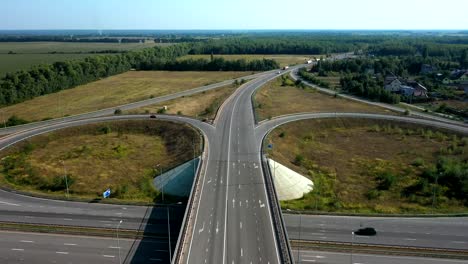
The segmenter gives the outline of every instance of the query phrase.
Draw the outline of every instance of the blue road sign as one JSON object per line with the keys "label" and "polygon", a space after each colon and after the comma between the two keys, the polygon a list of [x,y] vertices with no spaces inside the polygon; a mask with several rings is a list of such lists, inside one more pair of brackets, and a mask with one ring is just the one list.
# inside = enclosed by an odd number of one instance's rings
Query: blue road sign
{"label": "blue road sign", "polygon": [[268,144],[268,149],[272,149],[273,148],[273,144]]}
{"label": "blue road sign", "polygon": [[104,192],[103,191],[103,196],[104,198],[108,198],[110,196],[111,192],[110,188],[108,189]]}

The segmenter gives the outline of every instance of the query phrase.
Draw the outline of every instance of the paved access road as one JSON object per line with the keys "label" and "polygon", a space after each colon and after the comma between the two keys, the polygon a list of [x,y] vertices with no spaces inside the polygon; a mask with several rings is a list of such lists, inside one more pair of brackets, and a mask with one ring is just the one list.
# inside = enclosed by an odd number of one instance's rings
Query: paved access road
{"label": "paved access road", "polygon": [[[302,250],[300,253],[300,263],[305,264],[311,263],[324,264],[342,264],[346,263],[355,264],[463,264],[467,263],[466,260],[457,260],[432,258],[414,257],[403,256],[381,255],[354,253],[325,252],[319,251],[306,251]],[[298,251],[294,250],[293,252],[296,259],[296,263],[299,263]]]}
{"label": "paved access road", "polygon": [[[316,240],[323,241],[350,242],[370,244],[393,245],[404,246],[458,249],[468,249],[468,217],[405,218],[393,217],[362,217],[340,216],[300,215],[285,214],[284,217],[289,237],[291,239]],[[373,227],[378,232],[376,236],[369,237],[365,236],[355,236],[353,241],[352,232],[362,227]]]}

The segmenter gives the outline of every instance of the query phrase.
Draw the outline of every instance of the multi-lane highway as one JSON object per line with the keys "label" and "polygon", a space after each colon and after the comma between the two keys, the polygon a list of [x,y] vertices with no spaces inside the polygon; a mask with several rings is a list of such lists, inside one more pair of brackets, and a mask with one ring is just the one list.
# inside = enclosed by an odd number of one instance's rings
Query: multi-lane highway
{"label": "multi-lane highway", "polygon": [[[353,253],[329,252],[315,251],[303,250],[299,252],[294,249],[293,253],[296,259],[301,261],[299,262],[305,264],[311,263],[324,264],[341,264],[345,263],[356,264],[428,264],[465,264],[467,260],[445,259],[435,258],[403,256],[387,255],[371,254]],[[300,253],[300,256],[297,254]]]}
{"label": "multi-lane highway", "polygon": [[[256,125],[251,102],[251,97],[254,91],[270,80],[277,77],[276,73],[269,72],[257,75],[255,79],[238,89],[221,107],[213,125],[189,118],[177,116],[157,116],[161,119],[187,123],[199,129],[205,135],[206,145],[203,164],[195,192],[196,196],[193,206],[189,206],[191,216],[187,221],[187,232],[183,237],[180,263],[287,263],[289,255],[282,254],[285,246],[278,228],[278,219],[274,218],[274,210],[277,202],[276,198],[271,196],[262,170],[261,145],[266,134],[278,125],[299,120],[315,118],[355,117],[360,118],[391,119],[439,127],[467,133],[466,127],[434,121],[366,114],[343,113],[345,114],[329,113],[316,114],[306,113],[281,117]],[[148,213],[145,207],[109,205],[54,201],[28,197],[6,192],[0,191],[0,220],[38,222],[45,221],[60,222],[86,226],[111,226],[123,219],[122,228],[136,229]],[[107,113],[102,112],[73,118],[8,130],[8,133],[16,132],[0,140],[0,149],[30,137],[62,128],[98,122],[128,119],[150,119],[146,116],[117,116],[93,118],[88,117]],[[312,220],[304,222],[304,232],[311,237],[321,233],[347,242],[349,230],[330,227],[328,231]],[[286,216],[291,237],[297,229]],[[137,251],[130,255],[139,256]],[[394,231],[388,231],[394,236]]]}
{"label": "multi-lane highway", "polygon": [[[457,249],[468,249],[468,217],[405,218],[397,217],[362,217],[340,216],[298,215],[293,215],[289,214],[284,216],[288,233],[290,239],[299,239],[299,237],[304,240],[339,242],[351,242],[369,244],[440,248]],[[352,236],[352,232],[362,227],[374,227],[377,231],[377,235],[372,237],[364,236]]]}
{"label": "multi-lane highway", "polygon": [[62,263],[77,263],[75,264],[87,263],[168,263],[169,255],[166,239],[151,239],[141,240],[129,239],[118,237],[116,229],[115,236],[111,237],[70,236],[50,234],[27,233],[15,232],[0,232],[0,263],[10,264],[23,263],[33,264]]}
{"label": "multi-lane highway", "polygon": [[272,74],[252,81],[243,88],[239,90],[222,106],[215,124],[215,137],[210,138],[210,146],[208,158],[206,162],[206,171],[202,178],[202,188],[198,205],[195,215],[195,222],[188,248],[186,263],[281,263],[269,202],[261,167],[260,154],[257,147],[260,143],[254,138],[254,130],[255,124],[250,97],[254,90],[276,75]]}

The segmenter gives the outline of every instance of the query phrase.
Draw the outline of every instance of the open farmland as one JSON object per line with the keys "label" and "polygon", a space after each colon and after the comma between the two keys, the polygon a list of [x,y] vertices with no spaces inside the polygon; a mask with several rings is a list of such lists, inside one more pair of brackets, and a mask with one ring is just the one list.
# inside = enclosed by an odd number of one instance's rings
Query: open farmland
{"label": "open farmland", "polygon": [[112,50],[112,51],[121,52],[151,47],[159,45],[153,42],[139,43],[125,43],[121,44],[115,43],[78,43],[56,42],[0,42],[0,78],[9,72],[14,72],[20,70],[27,70],[36,65],[83,58],[90,56],[98,56],[94,53]]}

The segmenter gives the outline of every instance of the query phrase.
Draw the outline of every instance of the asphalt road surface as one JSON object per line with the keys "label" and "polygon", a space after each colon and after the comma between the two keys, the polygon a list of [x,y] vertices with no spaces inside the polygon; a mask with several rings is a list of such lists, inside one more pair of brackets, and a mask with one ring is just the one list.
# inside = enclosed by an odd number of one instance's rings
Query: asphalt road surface
{"label": "asphalt road surface", "polygon": [[[78,236],[69,236],[48,234],[10,232],[0,232],[0,263],[9,264],[25,263],[29,264],[62,263],[75,263],[80,264],[87,263],[91,264],[98,263],[168,263],[170,253],[168,247],[167,240],[158,240],[156,239],[143,241],[139,240],[118,238],[117,229],[114,237],[107,238]],[[140,249],[143,248],[149,249],[144,251],[134,249]]]}
{"label": "asphalt road surface", "polygon": [[324,264],[342,264],[346,263],[355,264],[456,264],[467,263],[467,260],[461,260],[443,259],[433,258],[413,257],[403,256],[381,255],[354,253],[325,252],[319,251],[308,251],[300,250],[300,260],[298,254],[298,250],[293,251],[296,262],[305,264],[309,263]]}
{"label": "asphalt road surface", "polygon": [[[290,239],[297,239],[325,241],[350,242],[372,244],[442,248],[457,249],[468,249],[468,217],[405,218],[383,217],[359,217],[337,216],[299,215],[285,214],[284,217],[288,233]],[[359,236],[355,235],[353,240],[352,232],[357,230],[362,227],[371,227],[375,228],[377,232],[377,236]]]}
{"label": "asphalt road surface", "polygon": [[199,205],[196,210],[195,221],[186,263],[280,263],[280,259],[272,222],[270,208],[260,164],[260,153],[256,150],[259,143],[254,136],[254,119],[250,96],[253,91],[272,78],[276,77],[275,73],[252,81],[247,84],[234,95],[222,108],[216,122],[215,136],[210,139],[210,147],[206,167],[206,172],[201,179],[203,183]]}

